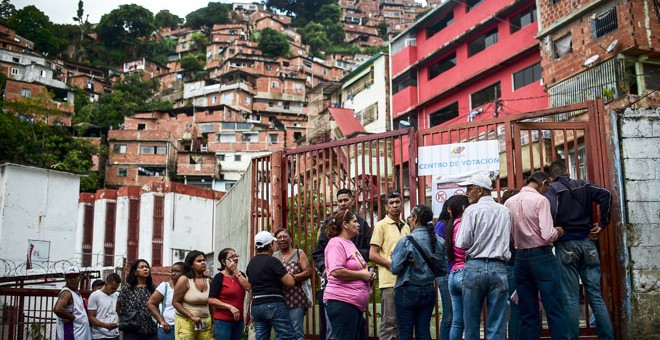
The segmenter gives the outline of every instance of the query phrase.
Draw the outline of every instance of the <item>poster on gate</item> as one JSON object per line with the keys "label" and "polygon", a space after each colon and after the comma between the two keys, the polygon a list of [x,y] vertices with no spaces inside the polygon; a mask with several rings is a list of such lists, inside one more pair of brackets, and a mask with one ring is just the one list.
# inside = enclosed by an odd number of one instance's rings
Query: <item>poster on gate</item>
{"label": "poster on gate", "polygon": [[457,195],[466,195],[466,187],[462,187],[458,183],[468,180],[471,175],[479,173],[489,176],[491,180],[497,177],[497,172],[490,172],[480,171],[482,172],[470,173],[464,175],[444,176],[433,176],[432,189],[432,208],[434,217],[437,218],[441,212],[443,204],[452,196]]}
{"label": "poster on gate", "polygon": [[418,176],[436,175],[453,176],[471,174],[479,172],[499,172],[500,164],[499,142],[495,140],[482,141],[418,147]]}

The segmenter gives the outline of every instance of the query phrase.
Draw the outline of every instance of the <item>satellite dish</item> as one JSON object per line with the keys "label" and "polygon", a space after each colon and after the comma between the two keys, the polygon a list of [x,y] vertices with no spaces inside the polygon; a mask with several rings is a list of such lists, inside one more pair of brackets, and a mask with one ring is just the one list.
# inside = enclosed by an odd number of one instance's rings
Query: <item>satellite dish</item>
{"label": "satellite dish", "polygon": [[584,62],[583,66],[587,66],[588,67],[590,66],[599,59],[599,55],[594,55],[590,57]]}
{"label": "satellite dish", "polygon": [[618,40],[615,40],[607,47],[606,51],[607,53],[611,53],[614,49],[616,46],[618,42]]}

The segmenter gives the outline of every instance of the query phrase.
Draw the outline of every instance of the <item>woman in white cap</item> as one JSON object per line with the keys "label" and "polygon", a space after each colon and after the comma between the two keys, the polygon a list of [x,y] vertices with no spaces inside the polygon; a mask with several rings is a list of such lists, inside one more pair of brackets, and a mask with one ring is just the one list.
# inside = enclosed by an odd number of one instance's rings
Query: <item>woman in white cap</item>
{"label": "woman in white cap", "polygon": [[292,287],[296,284],[293,274],[289,273],[280,261],[272,256],[274,236],[269,231],[261,231],[254,237],[257,254],[250,261],[247,268],[247,273],[252,289],[252,296],[251,314],[254,325],[257,340],[266,340],[270,339],[271,328],[274,328],[278,339],[285,340],[293,340],[297,338],[284,301],[283,286]]}
{"label": "woman in white cap", "polygon": [[57,325],[56,332],[58,340],[86,340],[91,339],[91,333],[87,314],[82,297],[79,290],[79,286],[81,278],[79,269],[73,265],[64,272],[65,286],[60,292],[54,307],[53,311],[57,316]]}

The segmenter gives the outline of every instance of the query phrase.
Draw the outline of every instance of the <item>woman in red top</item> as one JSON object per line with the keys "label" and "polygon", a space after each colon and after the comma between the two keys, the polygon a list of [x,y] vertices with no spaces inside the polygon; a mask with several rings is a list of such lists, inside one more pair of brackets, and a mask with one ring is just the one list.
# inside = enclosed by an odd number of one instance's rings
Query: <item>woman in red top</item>
{"label": "woman in red top", "polygon": [[214,335],[217,340],[241,340],[244,332],[244,301],[246,292],[250,291],[251,286],[244,274],[240,272],[237,265],[239,257],[233,249],[229,248],[222,249],[218,256],[219,267],[220,273],[216,274],[211,284],[209,295],[209,304],[214,307],[213,320],[214,318]]}

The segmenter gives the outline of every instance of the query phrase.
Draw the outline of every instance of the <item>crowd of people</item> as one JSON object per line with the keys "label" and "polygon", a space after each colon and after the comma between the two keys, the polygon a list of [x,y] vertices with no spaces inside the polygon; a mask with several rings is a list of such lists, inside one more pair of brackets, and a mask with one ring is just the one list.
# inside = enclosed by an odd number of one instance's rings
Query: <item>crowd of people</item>
{"label": "crowd of people", "polygon": [[[487,314],[484,332],[486,339],[540,339],[540,305],[545,311],[552,339],[578,340],[580,280],[584,286],[594,315],[598,339],[613,339],[611,320],[601,295],[599,258],[595,240],[610,221],[611,193],[587,181],[570,179],[565,164],[559,161],[550,164],[549,171],[531,173],[524,188],[505,192],[498,203],[494,198],[492,182],[488,175],[476,174],[457,184],[465,188],[466,195],[455,195],[445,201],[440,214],[435,219],[431,208],[421,204],[413,207],[407,219],[402,219],[403,201],[398,192],[387,193],[384,203],[386,214],[371,230],[367,222],[353,211],[354,199],[351,189],[337,191],[337,211],[322,223],[312,255],[313,267],[304,251],[294,246],[293,233],[283,228],[275,232],[261,231],[254,236],[255,256],[248,262],[245,274],[238,269],[239,257],[233,248],[222,249],[218,255],[218,273],[212,278],[208,276],[204,252],[190,251],[184,261],[172,264],[169,280],[154,286],[149,263],[142,259],[133,262],[123,287],[119,274],[110,274],[90,296],[87,306],[79,293],[80,271],[74,266],[65,271],[65,284],[55,305],[58,339],[119,339],[120,330],[124,339],[242,339],[247,323],[252,322],[257,340],[271,339],[273,331],[276,340],[305,339],[304,318],[314,301],[310,283],[314,267],[322,281],[317,294],[320,316],[320,339],[345,340],[367,340],[367,328],[364,316],[370,299],[379,299],[381,308],[379,339],[431,340],[431,319],[439,294],[442,306],[441,339],[481,339],[483,307]],[[598,226],[594,226],[593,203],[599,206]],[[372,296],[372,287],[377,283],[379,297]],[[369,260],[378,268],[369,267]]]}

